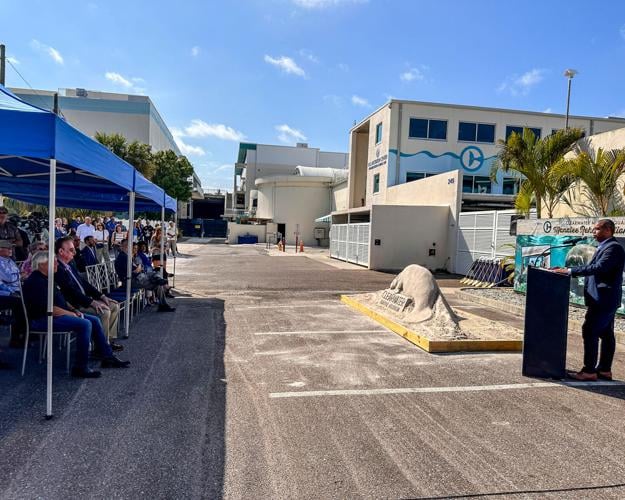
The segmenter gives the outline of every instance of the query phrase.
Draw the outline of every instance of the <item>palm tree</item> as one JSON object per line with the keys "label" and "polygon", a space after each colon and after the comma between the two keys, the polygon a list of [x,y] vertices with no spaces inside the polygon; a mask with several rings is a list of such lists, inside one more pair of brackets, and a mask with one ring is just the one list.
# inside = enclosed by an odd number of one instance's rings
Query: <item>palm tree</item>
{"label": "palm tree", "polygon": [[[580,190],[587,203],[581,203],[581,215],[594,216],[609,216],[617,209],[618,202],[617,197],[619,180],[625,172],[625,149],[619,150],[606,150],[599,148],[595,151],[588,141],[582,141],[576,146],[577,157],[562,160],[554,167],[554,177],[564,179],[564,182],[575,183],[580,182]],[[575,191],[567,202],[575,211]]]}
{"label": "palm tree", "polygon": [[514,132],[505,140],[498,140],[499,152],[491,170],[491,178],[495,179],[497,174],[501,170],[506,173],[514,172],[524,178],[520,193],[525,199],[519,200],[525,206],[528,197],[534,196],[538,219],[542,214],[543,203],[550,218],[553,214],[553,209],[568,187],[563,185],[567,178],[554,178],[551,172],[552,168],[572,147],[576,141],[583,137],[584,133],[581,129],[575,128],[560,130],[539,140],[530,129],[524,127],[522,135]]}

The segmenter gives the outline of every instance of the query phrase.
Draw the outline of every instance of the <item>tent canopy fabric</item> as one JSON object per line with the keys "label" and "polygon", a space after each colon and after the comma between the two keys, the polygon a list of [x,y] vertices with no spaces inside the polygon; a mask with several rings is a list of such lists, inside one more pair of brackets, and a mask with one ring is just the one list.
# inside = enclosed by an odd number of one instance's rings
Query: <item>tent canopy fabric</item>
{"label": "tent canopy fabric", "polygon": [[0,193],[19,200],[34,203],[47,204],[49,189],[49,159],[57,159],[57,206],[110,210],[121,210],[128,207],[130,190],[136,192],[136,209],[157,211],[163,206],[170,211],[176,211],[176,201],[167,195],[163,189],[150,182],[130,165],[97,142],[74,128],[55,114],[24,102],[0,85]]}

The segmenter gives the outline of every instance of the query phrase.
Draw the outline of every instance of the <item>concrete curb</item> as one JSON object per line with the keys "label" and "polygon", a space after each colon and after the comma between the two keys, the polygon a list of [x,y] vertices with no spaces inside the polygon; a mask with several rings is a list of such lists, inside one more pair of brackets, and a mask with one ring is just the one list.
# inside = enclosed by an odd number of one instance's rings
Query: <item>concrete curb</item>
{"label": "concrete curb", "polygon": [[[467,300],[517,315],[523,317],[524,317],[526,308],[493,299],[478,296],[467,292],[461,289],[456,292],[457,296],[465,300]],[[575,320],[569,320],[568,325],[569,331],[573,331],[577,334],[581,334],[582,322]],[[615,336],[617,343],[625,345],[625,332],[620,332],[616,331]]]}
{"label": "concrete curb", "polygon": [[401,336],[415,345],[429,353],[473,352],[496,351],[518,352],[522,350],[522,341],[518,340],[457,340],[435,341],[428,338],[413,331],[360,303],[353,297],[342,295],[340,300],[347,305],[373,319],[388,329]]}

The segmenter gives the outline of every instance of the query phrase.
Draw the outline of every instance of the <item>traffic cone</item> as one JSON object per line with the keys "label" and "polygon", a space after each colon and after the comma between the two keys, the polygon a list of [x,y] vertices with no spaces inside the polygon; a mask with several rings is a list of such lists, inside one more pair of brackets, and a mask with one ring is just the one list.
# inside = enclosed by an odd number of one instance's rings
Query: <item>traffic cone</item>
{"label": "traffic cone", "polygon": [[304,243],[302,239],[300,242],[300,246],[299,250],[301,254],[302,253],[304,252]]}

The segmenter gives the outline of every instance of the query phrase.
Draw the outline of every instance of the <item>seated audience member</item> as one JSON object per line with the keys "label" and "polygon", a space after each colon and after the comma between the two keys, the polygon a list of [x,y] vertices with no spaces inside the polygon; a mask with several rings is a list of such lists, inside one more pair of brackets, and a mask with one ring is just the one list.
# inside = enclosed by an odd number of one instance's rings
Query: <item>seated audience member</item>
{"label": "seated audience member", "polygon": [[12,311],[13,323],[11,330],[11,335],[10,346],[14,348],[23,348],[26,330],[26,326],[23,308],[21,299],[19,295],[20,289],[20,270],[12,259],[13,246],[8,240],[0,240],[0,309],[8,309]]}
{"label": "seated audience member", "polygon": [[109,340],[116,337],[117,333],[119,310],[119,304],[100,292],[81,276],[73,263],[75,251],[71,237],[64,237],[55,242],[55,251],[58,261],[58,269],[55,275],[55,280],[67,302],[80,309],[81,312],[99,317],[111,346],[114,351],[122,351],[124,347]]}
{"label": "seated audience member", "polygon": [[61,218],[57,218],[56,220],[55,218],[55,233],[54,235],[56,240],[63,237],[67,235],[67,231],[63,225],[63,221]]}
{"label": "seated audience member", "polygon": [[80,249],[80,240],[77,235],[72,236],[75,252],[73,261],[80,274],[86,272],[86,266],[83,255]]}
{"label": "seated audience member", "polygon": [[[164,287],[166,281],[160,278],[156,273],[148,274],[141,265],[137,265],[131,258],[132,265],[131,280],[131,286],[134,288],[141,288],[153,291],[156,296],[159,303],[158,312],[172,312],[176,310],[167,303],[165,296],[166,291]],[[128,240],[123,240],[120,246],[120,252],[115,261],[115,268],[118,276],[122,282],[123,286],[125,286],[127,276],[128,254]]]}
{"label": "seated audience member", "polygon": [[144,241],[140,241],[137,246],[137,255],[140,260],[144,270],[147,272],[153,271],[151,260],[147,253],[147,243]]}
{"label": "seated audience member", "polygon": [[40,251],[47,251],[48,247],[45,242],[41,241],[37,241],[29,245],[29,254],[27,259],[22,263],[21,268],[21,275],[22,279],[26,279],[30,275],[32,271],[32,258],[34,254]]}
{"label": "seated audience member", "polygon": [[[110,346],[107,341],[102,325],[98,317],[82,313],[66,302],[59,288],[54,286],[53,327],[55,331],[72,331],[76,337],[76,349],[74,366],[72,370],[72,376],[80,378],[95,378],[100,377],[101,373],[88,367],[89,350],[90,341],[93,340],[96,357],[101,358],[101,368],[124,368],[129,366],[130,362],[121,360],[114,356]],[[45,332],[47,325],[48,256],[47,252],[38,252],[33,258],[33,272],[23,285],[23,293],[32,329]],[[56,273],[58,264],[55,258],[54,269]]]}
{"label": "seated audience member", "polygon": [[99,264],[98,255],[97,257],[96,241],[93,236],[87,236],[84,240],[84,246],[81,252],[82,254],[85,266],[89,266]]}

